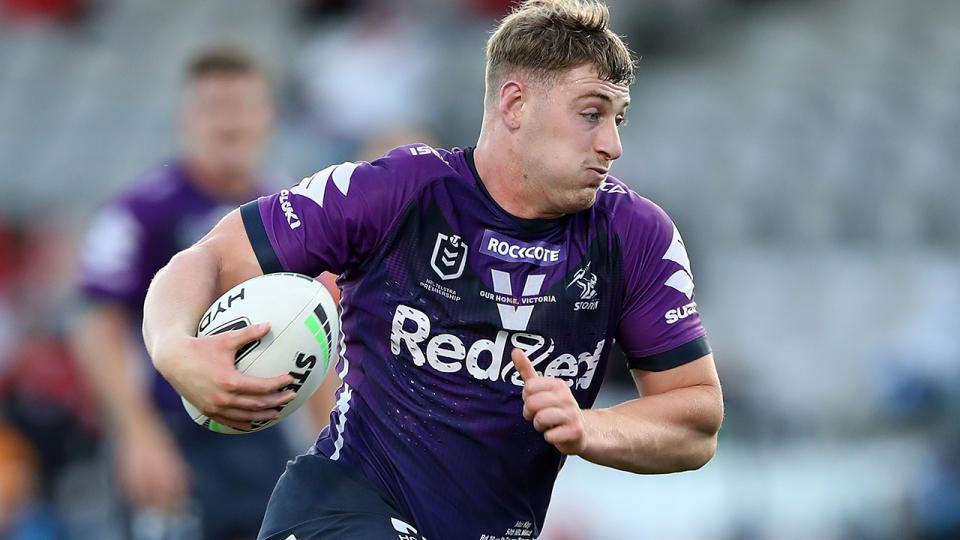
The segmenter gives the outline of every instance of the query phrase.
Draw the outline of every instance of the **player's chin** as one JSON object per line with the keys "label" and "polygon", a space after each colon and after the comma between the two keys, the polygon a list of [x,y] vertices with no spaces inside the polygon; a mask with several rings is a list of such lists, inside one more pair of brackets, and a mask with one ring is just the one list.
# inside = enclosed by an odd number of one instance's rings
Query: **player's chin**
{"label": "player's chin", "polygon": [[578,213],[591,208],[595,203],[597,199],[598,188],[586,186],[581,188],[572,188],[562,193],[563,196],[554,201],[554,208],[556,212],[566,215]]}
{"label": "player's chin", "polygon": [[565,213],[577,213],[589,209],[595,204],[597,199],[598,187],[588,186],[578,191],[570,200]]}

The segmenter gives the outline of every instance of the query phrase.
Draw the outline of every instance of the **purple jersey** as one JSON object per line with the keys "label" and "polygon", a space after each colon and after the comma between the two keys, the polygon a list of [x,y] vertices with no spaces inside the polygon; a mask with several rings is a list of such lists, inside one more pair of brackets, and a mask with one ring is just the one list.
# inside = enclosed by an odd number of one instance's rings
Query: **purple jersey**
{"label": "purple jersey", "polygon": [[[83,295],[90,300],[116,302],[128,309],[135,322],[141,318],[145,295],[151,279],[175,254],[196,242],[241,201],[217,200],[197,189],[182,163],[160,166],[146,175],[129,190],[121,194],[103,208],[95,218],[86,237],[81,255],[80,286]],[[161,376],[151,369],[153,394],[161,409],[173,413],[175,418],[185,417],[179,397],[173,389]]]}
{"label": "purple jersey", "polygon": [[522,415],[522,381],[509,358],[514,347],[524,350],[539,373],[564,380],[583,409],[591,406],[598,392],[612,340],[619,340],[633,368],[662,371],[696,359],[710,351],[695,306],[690,265],[680,236],[666,213],[612,177],[604,181],[593,208],[557,219],[519,219],[505,212],[487,193],[475,170],[471,150],[444,151],[416,145],[397,148],[373,163],[345,163],[325,169],[296,186],[242,207],[243,222],[264,272],[291,271],[314,275],[326,270],[341,274],[342,304],[341,386],[329,429],[322,433],[314,450],[358,468],[412,517],[425,538],[526,539],[539,535],[557,474],[565,459]]}

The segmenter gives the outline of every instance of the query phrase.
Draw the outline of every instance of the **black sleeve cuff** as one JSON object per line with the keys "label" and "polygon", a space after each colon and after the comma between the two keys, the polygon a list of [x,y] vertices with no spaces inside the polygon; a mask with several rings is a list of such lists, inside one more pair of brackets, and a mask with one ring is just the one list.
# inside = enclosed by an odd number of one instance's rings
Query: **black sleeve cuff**
{"label": "black sleeve cuff", "polygon": [[631,369],[638,369],[650,371],[665,371],[696,360],[712,352],[705,335],[670,350],[644,357],[627,356],[627,366]]}
{"label": "black sleeve cuff", "polygon": [[283,268],[268,238],[260,213],[257,200],[245,204],[240,207],[241,217],[249,239],[262,270],[264,274],[282,272]]}

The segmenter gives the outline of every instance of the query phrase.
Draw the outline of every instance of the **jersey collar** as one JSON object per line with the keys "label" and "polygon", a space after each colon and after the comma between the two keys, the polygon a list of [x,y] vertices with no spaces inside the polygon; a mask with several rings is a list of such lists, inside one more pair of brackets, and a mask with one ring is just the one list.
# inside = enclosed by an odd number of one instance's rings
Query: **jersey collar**
{"label": "jersey collar", "polygon": [[557,218],[537,218],[533,219],[517,217],[502,208],[489,193],[484,184],[476,168],[474,157],[474,153],[475,147],[466,147],[463,152],[464,158],[479,190],[485,197],[502,215],[506,217],[521,229],[530,232],[544,232],[563,225],[569,219],[569,215],[562,216]]}

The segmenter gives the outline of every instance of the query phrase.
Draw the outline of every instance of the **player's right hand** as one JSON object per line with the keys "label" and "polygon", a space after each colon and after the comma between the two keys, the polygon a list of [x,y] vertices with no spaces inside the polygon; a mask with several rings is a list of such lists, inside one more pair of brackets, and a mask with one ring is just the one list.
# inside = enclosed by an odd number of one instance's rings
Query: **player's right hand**
{"label": "player's right hand", "polygon": [[271,378],[263,378],[244,375],[236,369],[234,363],[236,351],[247,343],[263,337],[270,331],[269,322],[211,336],[199,337],[182,336],[168,339],[154,359],[155,366],[180,394],[204,414],[219,423],[242,430],[249,430],[253,421],[276,419],[280,414],[274,409],[294,399],[297,395],[291,390],[279,391],[293,382],[293,377],[287,374]]}
{"label": "player's right hand", "polygon": [[180,510],[189,492],[189,476],[186,462],[168,430],[159,422],[145,422],[137,424],[130,429],[120,433],[115,442],[115,457],[118,482],[124,496],[131,506],[140,509],[150,508],[169,512]]}
{"label": "player's right hand", "polygon": [[565,455],[578,455],[587,448],[587,430],[583,413],[570,389],[562,379],[539,375],[530,361],[520,348],[514,348],[511,354],[512,360],[524,383],[522,394],[524,405],[522,411],[524,418],[532,423],[534,428],[543,434],[545,440]]}

